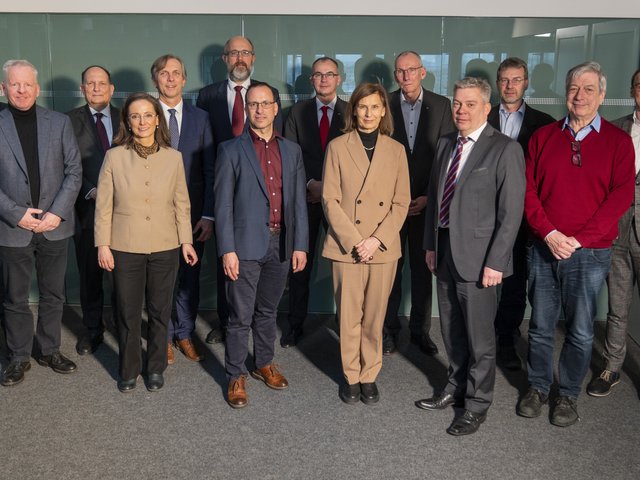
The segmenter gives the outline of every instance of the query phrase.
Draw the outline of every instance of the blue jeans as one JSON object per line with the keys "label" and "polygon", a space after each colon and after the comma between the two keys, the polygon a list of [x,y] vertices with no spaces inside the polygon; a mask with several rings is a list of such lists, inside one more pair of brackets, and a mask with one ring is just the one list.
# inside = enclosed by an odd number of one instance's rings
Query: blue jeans
{"label": "blue jeans", "polygon": [[529,331],[528,376],[530,386],[548,395],[553,379],[553,354],[555,331],[562,310],[566,324],[566,334],[560,355],[558,383],[560,395],[577,398],[581,390],[581,386],[589,366],[591,358],[593,334],[593,324],[597,311],[597,297],[609,270],[611,255],[610,249],[579,249],[568,259],[559,261],[555,259],[546,245],[541,242],[534,242],[527,250],[528,265],[529,299],[532,309]]}

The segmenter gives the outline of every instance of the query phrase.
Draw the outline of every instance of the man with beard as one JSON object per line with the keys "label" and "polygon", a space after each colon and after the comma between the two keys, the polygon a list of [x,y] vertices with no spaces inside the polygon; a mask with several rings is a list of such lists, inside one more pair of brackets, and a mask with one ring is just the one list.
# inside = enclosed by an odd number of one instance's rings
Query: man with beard
{"label": "man with beard", "polygon": [[[255,53],[253,44],[248,38],[241,36],[233,36],[225,43],[222,58],[226,65],[228,73],[228,79],[207,86],[200,90],[197,101],[196,106],[208,112],[213,135],[215,151],[220,143],[238,136],[244,131],[246,122],[245,99],[248,87],[257,81],[250,78],[253,71],[253,66],[255,59]],[[219,319],[219,327],[211,330],[206,338],[207,343],[221,343],[225,341],[227,320],[229,316],[224,286],[225,278],[220,256],[217,261],[217,311]],[[278,105],[277,113],[274,123],[274,127],[278,132],[282,132],[282,119],[278,89],[271,87],[275,100]]]}

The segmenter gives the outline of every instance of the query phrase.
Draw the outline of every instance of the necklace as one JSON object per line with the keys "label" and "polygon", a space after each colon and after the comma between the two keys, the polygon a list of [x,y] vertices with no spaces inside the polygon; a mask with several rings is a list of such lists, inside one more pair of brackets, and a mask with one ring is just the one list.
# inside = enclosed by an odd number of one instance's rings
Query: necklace
{"label": "necklace", "polygon": [[374,146],[367,148],[369,147],[364,147],[363,145],[363,147],[366,151],[370,151],[374,150],[375,146],[374,144]]}

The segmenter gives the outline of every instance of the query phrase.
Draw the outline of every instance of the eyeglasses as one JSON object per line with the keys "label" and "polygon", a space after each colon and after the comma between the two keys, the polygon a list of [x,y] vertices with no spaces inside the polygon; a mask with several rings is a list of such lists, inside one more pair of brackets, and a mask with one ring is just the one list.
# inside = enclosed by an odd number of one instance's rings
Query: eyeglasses
{"label": "eyeglasses", "polygon": [[150,113],[148,112],[149,113],[140,114],[136,113],[128,115],[128,119],[132,122],[139,123],[143,118],[145,122],[151,122],[156,116],[157,118],[157,114]]}
{"label": "eyeglasses", "polygon": [[309,77],[312,79],[318,80],[323,79],[328,79],[330,80],[334,78],[339,76],[339,74],[338,73],[330,72],[325,73],[315,72]]}
{"label": "eyeglasses", "polygon": [[578,141],[572,141],[571,144],[572,155],[571,158],[572,165],[579,167],[581,167],[581,163],[580,142]]}
{"label": "eyeglasses", "polygon": [[398,76],[403,76],[404,74],[408,74],[411,76],[415,75],[415,74],[423,68],[425,67],[421,66],[418,66],[420,67],[411,67],[406,69],[402,69],[398,68],[394,70],[395,75]]}
{"label": "eyeglasses", "polygon": [[230,57],[250,57],[250,56],[254,55],[254,51],[244,50],[230,50],[232,51],[225,52],[223,55]]}
{"label": "eyeglasses", "polygon": [[498,83],[502,86],[505,86],[509,84],[516,86],[517,86],[521,84],[525,81],[525,78],[521,77],[517,77],[509,79],[507,78],[502,78],[498,79]]}
{"label": "eyeglasses", "polygon": [[263,108],[261,109],[271,109],[276,102],[274,101],[271,102],[265,101],[261,102],[248,102],[246,103],[246,107],[250,110],[257,110],[259,106]]}

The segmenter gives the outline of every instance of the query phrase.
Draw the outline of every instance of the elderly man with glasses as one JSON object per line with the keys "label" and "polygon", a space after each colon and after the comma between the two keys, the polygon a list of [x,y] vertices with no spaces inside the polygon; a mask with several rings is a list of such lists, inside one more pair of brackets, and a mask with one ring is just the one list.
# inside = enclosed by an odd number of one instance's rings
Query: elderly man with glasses
{"label": "elderly man with glasses", "polygon": [[634,149],[629,135],[602,118],[598,112],[606,94],[606,78],[598,63],[586,62],[571,69],[566,76],[566,91],[567,117],[537,130],[531,138],[526,158],[527,190],[525,200],[525,214],[534,239],[528,253],[529,298],[532,308],[529,333],[528,370],[529,389],[517,405],[517,414],[529,418],[538,417],[547,401],[553,380],[553,354],[556,326],[563,311],[566,329],[559,360],[558,391],[551,414],[551,423],[562,428],[578,422],[577,400],[591,360],[594,321],[597,311],[597,297],[609,270],[611,259],[611,246],[618,233],[618,220],[631,204],[634,188]]}

